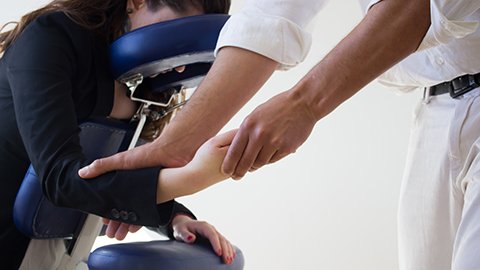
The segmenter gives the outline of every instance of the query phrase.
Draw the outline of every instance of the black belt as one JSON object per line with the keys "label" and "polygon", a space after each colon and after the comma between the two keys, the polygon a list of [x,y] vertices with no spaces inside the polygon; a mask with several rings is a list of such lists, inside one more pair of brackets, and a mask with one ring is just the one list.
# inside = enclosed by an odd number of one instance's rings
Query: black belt
{"label": "black belt", "polygon": [[426,89],[428,96],[432,96],[444,94],[449,93],[452,98],[456,98],[480,86],[480,73],[472,74],[474,75],[469,74],[458,77],[450,81],[441,83],[427,88]]}

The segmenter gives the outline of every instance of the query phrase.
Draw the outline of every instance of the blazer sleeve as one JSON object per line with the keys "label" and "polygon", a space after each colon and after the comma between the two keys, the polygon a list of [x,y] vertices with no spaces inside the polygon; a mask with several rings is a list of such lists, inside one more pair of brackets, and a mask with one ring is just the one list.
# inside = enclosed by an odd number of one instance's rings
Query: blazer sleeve
{"label": "blazer sleeve", "polygon": [[[174,239],[174,231],[171,223],[173,219],[176,215],[186,215],[196,220],[197,219],[195,215],[188,209],[182,204],[175,201],[173,203],[173,215],[171,215],[171,220],[168,224],[167,226],[147,227],[149,229],[156,232],[166,236],[171,239]],[[166,207],[165,204],[162,204],[158,206],[158,212],[161,213],[165,213],[166,211],[164,208]]]}
{"label": "blazer sleeve", "polygon": [[[162,211],[161,216],[157,210],[156,197],[157,181],[160,168],[152,168],[111,172],[94,179],[86,180],[79,177],[77,173],[78,169],[88,164],[79,141],[79,129],[77,123],[74,86],[76,79],[89,70],[75,70],[84,57],[90,57],[92,49],[89,45],[94,36],[63,16],[63,19],[47,20],[42,23],[32,22],[6,53],[8,58],[7,76],[11,89],[18,128],[28,155],[41,181],[43,191],[47,198],[58,206],[74,208],[108,218],[134,224],[152,226],[167,225],[170,221],[175,204],[173,200],[161,206]],[[73,44],[72,36],[76,37],[75,41],[84,40],[85,44]],[[79,52],[77,48],[82,48],[83,52]]]}

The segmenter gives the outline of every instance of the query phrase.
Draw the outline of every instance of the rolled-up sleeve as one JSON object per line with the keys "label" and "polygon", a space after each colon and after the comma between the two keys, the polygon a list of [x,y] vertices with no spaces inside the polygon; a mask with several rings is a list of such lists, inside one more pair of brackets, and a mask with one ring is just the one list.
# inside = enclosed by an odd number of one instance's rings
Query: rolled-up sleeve
{"label": "rolled-up sleeve", "polygon": [[475,32],[479,26],[479,17],[474,18],[473,14],[478,12],[480,8],[480,1],[476,0],[431,0],[430,3],[431,21],[431,25],[426,35],[419,48],[419,50],[435,46],[441,44],[446,44],[455,39],[460,39]]}
{"label": "rolled-up sleeve", "polygon": [[[476,0],[430,0],[430,10],[431,24],[427,32],[418,49],[419,50],[427,49],[439,45],[448,43],[456,39],[460,39],[476,32],[480,22],[479,21],[478,13],[480,8],[480,1]],[[366,8],[366,12],[374,5],[383,0],[372,0]]]}
{"label": "rolled-up sleeve", "polygon": [[223,47],[230,46],[237,47],[252,51],[272,59],[279,63],[279,69],[288,69],[296,65],[304,60],[310,49],[311,45],[311,33],[307,30],[316,15],[327,0],[269,0],[267,1],[248,1],[240,12],[232,16],[221,31],[217,45],[216,52]]}

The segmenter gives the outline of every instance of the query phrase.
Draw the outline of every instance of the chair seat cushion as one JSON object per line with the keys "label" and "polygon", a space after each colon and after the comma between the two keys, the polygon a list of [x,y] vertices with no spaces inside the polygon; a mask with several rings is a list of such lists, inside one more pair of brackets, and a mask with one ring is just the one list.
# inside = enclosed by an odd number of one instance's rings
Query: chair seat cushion
{"label": "chair seat cushion", "polygon": [[88,265],[90,270],[120,270],[127,269],[131,270],[140,269],[159,270],[161,269],[170,270],[238,270],[243,269],[244,263],[244,258],[242,252],[236,247],[237,255],[233,263],[229,265],[222,262],[221,258],[214,253],[209,243],[191,244],[175,241],[153,241],[148,242],[128,243],[111,245],[100,247],[90,254]]}

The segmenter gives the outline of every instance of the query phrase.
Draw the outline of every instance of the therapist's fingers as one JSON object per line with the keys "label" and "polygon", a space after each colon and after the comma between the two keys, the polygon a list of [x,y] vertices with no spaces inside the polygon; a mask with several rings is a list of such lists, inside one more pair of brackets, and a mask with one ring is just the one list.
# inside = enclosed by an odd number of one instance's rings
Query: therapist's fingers
{"label": "therapist's fingers", "polygon": [[249,138],[247,145],[240,160],[237,165],[235,171],[232,176],[233,179],[239,179],[243,178],[253,165],[255,160],[259,153],[262,148],[262,145],[260,144],[258,140],[251,140],[251,138]]}
{"label": "therapist's fingers", "polygon": [[134,148],[127,151],[121,152],[109,157],[98,159],[78,171],[79,177],[86,179],[93,178],[110,171],[119,170],[124,170],[137,169],[163,165],[166,167],[180,167],[185,165],[188,161],[180,158],[176,155],[172,155],[164,150],[164,145],[159,142],[159,138],[151,143],[145,144]]}
{"label": "therapist's fingers", "polygon": [[260,152],[256,158],[251,168],[250,167],[250,171],[253,171],[258,169],[267,164],[271,163],[271,160],[273,156],[277,153],[277,148],[273,146],[269,145],[264,145]]}
{"label": "therapist's fingers", "polygon": [[157,149],[157,145],[154,143],[147,144],[122,152],[116,154],[112,156],[99,159],[96,160],[89,165],[82,168],[78,171],[79,177],[86,179],[93,178],[105,173],[116,170],[123,170],[143,168],[160,165],[163,162],[157,158],[156,152],[161,150]]}
{"label": "therapist's fingers", "polygon": [[289,152],[281,152],[277,151],[272,157],[268,163],[274,163],[280,160],[289,155]]}
{"label": "therapist's fingers", "polygon": [[248,141],[248,133],[242,132],[242,130],[239,130],[234,137],[225,157],[221,167],[222,173],[227,175],[232,176],[236,169],[238,163],[242,157],[245,148],[246,148]]}
{"label": "therapist's fingers", "polygon": [[78,171],[79,177],[86,179],[93,178],[110,171],[121,169],[126,169],[126,152],[122,152],[112,156],[104,158],[98,159],[93,162],[89,165],[82,168]]}

